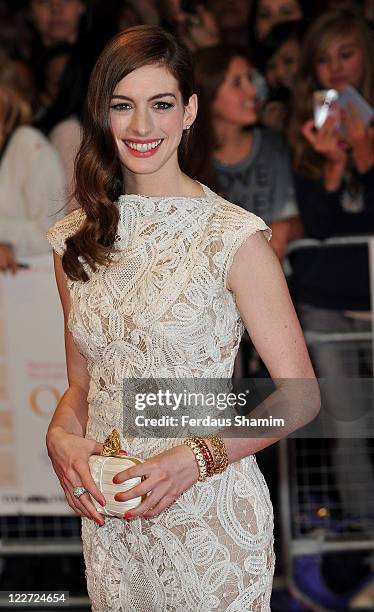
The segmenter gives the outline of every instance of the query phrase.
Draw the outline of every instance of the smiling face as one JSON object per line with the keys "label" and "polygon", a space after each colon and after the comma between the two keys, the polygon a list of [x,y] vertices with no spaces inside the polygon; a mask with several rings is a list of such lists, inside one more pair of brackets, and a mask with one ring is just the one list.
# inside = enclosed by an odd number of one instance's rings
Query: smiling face
{"label": "smiling face", "polygon": [[213,115],[215,120],[242,127],[255,123],[257,119],[256,89],[252,81],[252,68],[244,58],[237,57],[232,60],[226,73],[224,81],[219,88],[212,107]]}
{"label": "smiling face", "polygon": [[292,21],[300,19],[303,17],[302,11],[300,6],[298,0],[259,0],[255,26],[256,34],[256,38],[262,41],[274,25],[286,21]]}
{"label": "smiling face", "polygon": [[164,65],[147,65],[131,72],[117,84],[112,96],[109,114],[109,124],[126,179],[126,173],[141,174],[155,174],[155,179],[163,172],[174,172],[178,167],[178,149],[185,126],[192,124],[196,116],[197,108],[197,96],[193,95],[185,107],[176,79]]}
{"label": "smiling face", "polygon": [[334,89],[341,90],[348,85],[352,85],[360,90],[365,74],[365,66],[363,50],[355,34],[347,34],[334,37],[325,50],[317,59],[316,68],[315,67],[317,80],[324,89]]}

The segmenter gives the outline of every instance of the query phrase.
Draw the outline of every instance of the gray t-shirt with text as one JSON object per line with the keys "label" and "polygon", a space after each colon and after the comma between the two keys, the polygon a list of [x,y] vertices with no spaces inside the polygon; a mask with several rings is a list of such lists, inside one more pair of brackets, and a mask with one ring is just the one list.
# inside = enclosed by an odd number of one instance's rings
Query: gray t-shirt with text
{"label": "gray t-shirt with text", "polygon": [[249,155],[239,163],[230,166],[214,159],[214,167],[216,171],[220,188],[223,196],[230,201],[261,217],[268,224],[274,221],[284,220],[298,214],[293,184],[290,162],[287,148],[280,135],[269,129],[256,127],[253,131],[253,144]]}

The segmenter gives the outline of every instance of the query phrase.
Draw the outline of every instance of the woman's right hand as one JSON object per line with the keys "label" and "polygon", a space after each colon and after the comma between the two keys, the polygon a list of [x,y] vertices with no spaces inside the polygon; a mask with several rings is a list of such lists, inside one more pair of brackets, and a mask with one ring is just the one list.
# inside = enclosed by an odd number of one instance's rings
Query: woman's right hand
{"label": "woman's right hand", "polygon": [[[90,498],[90,493],[100,505],[104,506],[106,502],[102,494],[96,485],[90,473],[88,461],[91,455],[101,453],[103,445],[97,441],[66,432],[60,426],[48,431],[46,441],[49,456],[64,492],[69,505],[77,514],[94,520],[100,525],[104,524],[103,516],[99,514]],[[73,491],[78,485],[86,488],[87,492],[77,498],[73,495]]]}
{"label": "woman's right hand", "polygon": [[324,185],[327,192],[336,192],[341,186],[342,180],[345,173],[348,159],[347,148],[336,126],[336,119],[330,115],[320,129],[316,130],[312,119],[308,121],[302,126],[302,133],[314,150],[325,158],[324,175]]}
{"label": "woman's right hand", "polygon": [[331,116],[326,119],[324,124],[316,131],[313,120],[310,120],[305,123],[302,128],[302,134],[316,152],[325,157],[328,162],[345,166],[347,162],[347,153],[346,148],[342,142],[342,137],[336,126],[336,119]]}

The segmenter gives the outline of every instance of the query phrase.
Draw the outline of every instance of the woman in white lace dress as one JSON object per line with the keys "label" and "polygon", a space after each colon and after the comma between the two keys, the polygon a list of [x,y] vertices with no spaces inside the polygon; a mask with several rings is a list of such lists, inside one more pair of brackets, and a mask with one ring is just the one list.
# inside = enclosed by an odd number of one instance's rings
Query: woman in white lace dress
{"label": "woman in white lace dress", "polygon": [[[273,378],[315,378],[279,264],[266,240],[271,235],[263,220],[225,200],[181,172],[178,157],[182,155],[198,109],[189,54],[169,34],[154,26],[136,26],[118,35],[104,50],[93,72],[88,93],[88,111],[76,171],[76,198],[81,206],[52,227],[48,237],[54,249],[56,276],[64,313],[69,386],[56,409],[47,434],[48,452],[70,505],[82,518],[82,534],[89,596],[95,612],[207,612],[215,610],[263,612],[269,610],[273,571],[273,515],[267,487],[253,454],[277,439],[224,438],[229,464],[225,471],[199,481],[199,468],[193,451],[179,439],[129,437],[123,429],[123,379],[128,378],[230,378],[244,323]],[[98,514],[88,494],[105,504],[88,471],[89,455],[102,452],[102,442],[114,427],[121,432],[122,449],[145,459],[144,463],[116,476],[122,482],[130,474],[147,476],[142,483],[119,496],[120,501],[146,494],[144,501],[122,520]],[[299,424],[309,421],[317,409],[318,398],[306,408]],[[89,491],[76,499],[72,490],[82,485]]]}

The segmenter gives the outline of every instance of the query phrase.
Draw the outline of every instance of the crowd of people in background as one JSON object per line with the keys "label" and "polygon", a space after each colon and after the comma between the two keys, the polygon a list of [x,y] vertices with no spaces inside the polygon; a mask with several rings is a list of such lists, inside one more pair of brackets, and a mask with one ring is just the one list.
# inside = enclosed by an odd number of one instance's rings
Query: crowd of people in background
{"label": "crowd of people in background", "polygon": [[[340,137],[330,119],[321,130],[315,131],[313,121],[313,92],[319,89],[342,89],[348,84],[355,86],[371,104],[374,95],[369,57],[372,49],[372,2],[304,2],[297,0],[88,0],[0,0],[0,99],[5,108],[10,97],[19,101],[23,108],[11,118],[3,111],[0,146],[2,179],[0,189],[1,247],[0,269],[14,268],[16,257],[35,253],[35,247],[22,245],[6,224],[40,223],[40,231],[44,232],[45,224],[39,193],[30,185],[22,185],[22,194],[32,193],[38,203],[27,197],[20,208],[8,204],[12,197],[9,176],[20,168],[9,168],[9,158],[17,144],[21,151],[17,158],[27,154],[33,177],[50,175],[55,182],[54,197],[50,198],[50,212],[54,214],[57,203],[74,209],[74,160],[80,145],[82,116],[90,72],[100,51],[112,35],[124,28],[143,23],[160,24],[180,38],[194,54],[200,109],[188,160],[186,172],[217,190],[230,200],[256,213],[272,226],[274,251],[282,260],[289,242],[304,235],[320,238],[333,234],[371,231],[369,206],[373,149],[370,129],[360,125],[360,119],[349,114],[345,118],[346,149],[341,148]],[[340,292],[349,299],[337,307],[368,310],[368,288],[355,286],[350,299],[343,276]],[[59,194],[58,171],[45,172],[41,153],[50,143],[57,153],[63,174],[64,190]],[[294,284],[297,300],[315,305],[310,291],[325,292],[326,287],[314,287],[313,278],[303,279],[296,274]],[[33,139],[36,153],[30,156],[28,145],[22,142]],[[363,202],[363,209],[352,214],[357,201]],[[362,133],[360,143],[351,141],[357,139],[357,122]],[[367,269],[360,259],[360,267],[364,276]],[[305,265],[297,261],[296,271]]]}
{"label": "crowd of people in background", "polygon": [[[317,130],[313,113],[314,92],[333,89],[340,92],[350,84],[372,106],[374,102],[374,51],[373,34],[374,4],[371,0],[354,2],[281,0],[0,0],[0,271],[16,270],[21,258],[49,251],[44,233],[57,217],[74,208],[74,160],[80,146],[85,96],[92,66],[107,41],[121,29],[139,24],[159,24],[180,38],[193,53],[196,70],[196,89],[199,99],[199,115],[191,131],[191,144],[183,170],[233,202],[262,217],[273,229],[272,247],[282,261],[291,241],[304,237],[321,240],[332,237],[374,233],[374,154],[372,125],[366,125],[353,104],[342,113],[340,126],[332,116]],[[326,248],[297,250],[290,257],[291,266],[290,287],[305,332],[346,332],[371,330],[367,247],[347,243],[338,249]],[[325,346],[311,353],[318,376],[359,376],[359,354],[347,366]],[[353,500],[347,489],[341,455],[347,453],[347,440],[341,439],[334,454],[340,494],[348,512],[355,513],[358,506],[366,512],[365,497]],[[354,446],[348,449],[368,483],[373,480],[369,454],[356,453]],[[338,398],[334,390],[328,397],[332,404],[347,401],[349,390],[342,388]]]}

